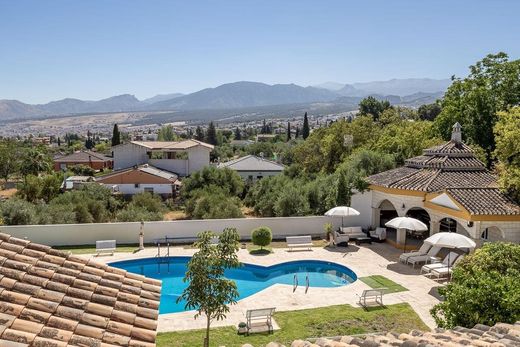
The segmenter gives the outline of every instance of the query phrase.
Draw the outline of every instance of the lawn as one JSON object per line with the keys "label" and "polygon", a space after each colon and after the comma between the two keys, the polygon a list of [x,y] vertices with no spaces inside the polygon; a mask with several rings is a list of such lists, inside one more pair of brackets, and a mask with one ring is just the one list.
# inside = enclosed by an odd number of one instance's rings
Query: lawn
{"label": "lawn", "polygon": [[402,286],[383,276],[379,275],[373,275],[371,276],[358,278],[363,282],[372,288],[376,289],[379,288],[386,288],[385,293],[394,293],[403,291],[407,291],[408,289]]}
{"label": "lawn", "polygon": [[[96,249],[95,245],[80,245],[76,246],[55,246],[52,248],[60,250],[69,251],[73,254],[92,254],[96,253]],[[122,244],[117,246],[115,252],[135,252],[138,248],[138,244]]]}
{"label": "lawn", "polygon": [[[251,344],[256,347],[261,347],[272,341],[279,342],[289,347],[293,340],[317,337],[348,335],[385,331],[408,332],[413,329],[429,330],[408,304],[398,304],[396,305],[389,305],[384,308],[373,308],[368,311],[348,305],[339,305],[322,308],[293,311],[277,312],[274,317],[281,329],[271,334],[253,334],[249,336],[237,335],[235,327],[214,328],[210,331],[210,347],[224,346],[229,347],[239,347],[246,343]],[[157,334],[157,347],[187,347],[202,346],[204,330],[187,331]]]}

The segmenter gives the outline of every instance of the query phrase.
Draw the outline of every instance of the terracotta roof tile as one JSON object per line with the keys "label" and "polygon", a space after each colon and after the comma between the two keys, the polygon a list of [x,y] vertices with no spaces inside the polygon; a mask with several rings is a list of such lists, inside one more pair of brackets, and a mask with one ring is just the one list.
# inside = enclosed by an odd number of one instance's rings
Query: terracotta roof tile
{"label": "terracotta roof tile", "polygon": [[92,346],[106,347],[121,346],[155,346],[156,333],[161,282],[147,278],[76,256],[22,239],[14,238],[0,232],[0,346],[36,346],[41,347]]}
{"label": "terracotta roof tile", "polygon": [[500,190],[495,188],[450,188],[446,190],[453,198],[467,209],[472,215],[520,215],[520,206],[516,205],[512,200],[500,192]]}

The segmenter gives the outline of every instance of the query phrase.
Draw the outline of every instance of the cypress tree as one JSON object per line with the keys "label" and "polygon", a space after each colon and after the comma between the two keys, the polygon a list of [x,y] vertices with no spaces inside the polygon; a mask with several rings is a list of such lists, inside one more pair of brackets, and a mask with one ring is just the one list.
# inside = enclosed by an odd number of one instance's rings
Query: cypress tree
{"label": "cypress tree", "polygon": [[266,134],[267,132],[266,120],[264,118],[263,123],[261,130],[261,134]]}
{"label": "cypress tree", "polygon": [[290,141],[291,139],[291,131],[290,122],[288,122],[287,125],[287,141]]}
{"label": "cypress tree", "polygon": [[215,126],[213,122],[210,122],[206,133],[206,142],[210,144],[215,145],[217,144],[217,137],[216,130]]}
{"label": "cypress tree", "polygon": [[297,126],[295,134],[295,139],[298,139],[299,137],[299,135],[300,131],[299,126]]}
{"label": "cypress tree", "polygon": [[195,131],[195,135],[194,138],[199,141],[204,141],[204,133],[201,127],[199,126],[197,126]]}
{"label": "cypress tree", "polygon": [[241,132],[238,126],[237,126],[234,133],[234,139],[237,140],[241,140]]}
{"label": "cypress tree", "polygon": [[59,148],[61,145],[61,140],[59,136],[57,139],[57,144]]}
{"label": "cypress tree", "polygon": [[343,174],[340,174],[338,180],[337,190],[336,201],[336,205],[340,206],[344,205],[348,205],[350,197],[350,196],[346,183],[345,178]]}
{"label": "cypress tree", "polygon": [[306,139],[309,135],[310,131],[309,126],[307,112],[305,112],[304,117],[303,127],[302,131],[302,135],[303,139]]}
{"label": "cypress tree", "polygon": [[112,147],[113,146],[119,145],[121,142],[121,136],[119,131],[118,126],[119,125],[115,124],[114,123],[113,132],[111,143]]}

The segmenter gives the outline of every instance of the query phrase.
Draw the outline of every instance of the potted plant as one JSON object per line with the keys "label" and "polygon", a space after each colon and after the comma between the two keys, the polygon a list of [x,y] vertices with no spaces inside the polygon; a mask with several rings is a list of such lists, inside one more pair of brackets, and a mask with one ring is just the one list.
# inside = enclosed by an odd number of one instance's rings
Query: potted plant
{"label": "potted plant", "polygon": [[238,325],[238,334],[245,334],[247,331],[247,324],[244,322],[240,322]]}
{"label": "potted plant", "polygon": [[324,226],[325,235],[325,239],[329,241],[329,245],[331,245],[333,242],[333,225],[330,223],[326,223]]}

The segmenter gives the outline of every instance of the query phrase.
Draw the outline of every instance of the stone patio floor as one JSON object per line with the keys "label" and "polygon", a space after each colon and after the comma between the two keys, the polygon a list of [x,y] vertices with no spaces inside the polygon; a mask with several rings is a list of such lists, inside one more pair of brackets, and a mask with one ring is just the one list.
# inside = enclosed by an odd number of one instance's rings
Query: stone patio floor
{"label": "stone patio floor", "polygon": [[[409,303],[426,325],[435,329],[435,322],[428,311],[439,301],[436,288],[443,285],[419,274],[420,266],[416,269],[398,262],[398,257],[402,252],[385,243],[374,243],[357,246],[352,244],[345,248],[329,248],[313,247],[311,251],[296,251],[290,252],[286,249],[274,249],[274,253],[267,255],[252,255],[242,248],[239,252],[239,258],[241,262],[267,266],[288,261],[313,259],[334,262],[347,266],[355,272],[358,277],[373,275],[382,275],[407,288],[409,291],[387,294],[383,298],[384,304],[393,304],[405,302]],[[309,288],[308,293],[301,285],[294,293],[292,286],[277,284],[265,289],[260,292],[239,301],[236,305],[232,305],[226,319],[212,323],[212,327],[223,326],[236,326],[240,322],[245,321],[245,312],[249,309],[275,307],[279,311],[286,311],[322,307],[343,304],[349,304],[355,307],[360,307],[357,303],[363,290],[370,288],[358,279],[353,283],[345,286],[334,288]],[[159,315],[158,331],[162,332],[205,328],[205,318],[193,319],[194,311],[177,313],[163,314]],[[102,256],[96,257],[97,261],[109,263],[114,261],[150,257],[155,257],[157,250],[152,247],[136,253],[116,253],[112,256]],[[197,250],[180,247],[174,247],[170,249],[170,256],[190,256]],[[84,255],[89,258],[94,255]]]}

